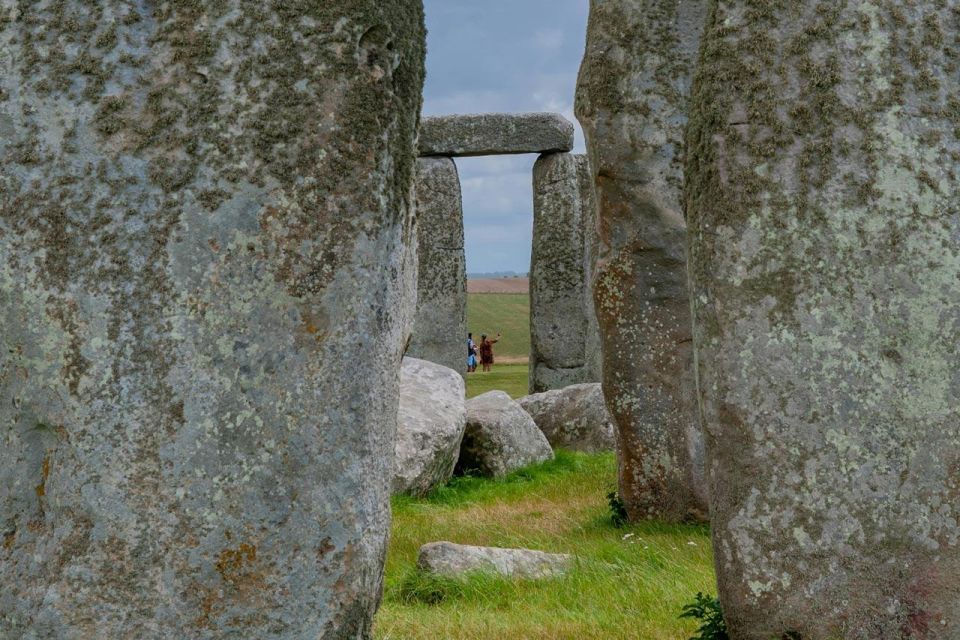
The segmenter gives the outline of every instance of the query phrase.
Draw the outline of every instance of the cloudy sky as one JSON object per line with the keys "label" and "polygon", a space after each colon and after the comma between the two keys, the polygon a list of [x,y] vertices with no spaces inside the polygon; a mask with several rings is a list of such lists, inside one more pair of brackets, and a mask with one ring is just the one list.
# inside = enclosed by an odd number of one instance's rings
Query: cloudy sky
{"label": "cloudy sky", "polygon": [[[577,73],[583,53],[589,0],[424,0],[428,32],[427,75],[424,108],[425,116],[458,113],[550,111],[562,113],[573,122],[573,100]],[[503,271],[526,272],[529,267],[532,221],[531,169],[536,155],[457,159],[463,191],[468,273]],[[583,152],[583,141],[578,127],[576,152]]]}

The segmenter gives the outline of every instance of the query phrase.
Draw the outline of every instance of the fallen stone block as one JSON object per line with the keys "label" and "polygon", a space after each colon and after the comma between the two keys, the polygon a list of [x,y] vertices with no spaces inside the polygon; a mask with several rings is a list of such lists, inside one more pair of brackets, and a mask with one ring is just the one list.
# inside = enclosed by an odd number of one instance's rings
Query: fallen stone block
{"label": "fallen stone block", "polygon": [[473,546],[442,541],[425,544],[420,548],[418,558],[418,568],[422,571],[439,575],[455,577],[472,572],[482,572],[493,573],[509,577],[536,579],[558,577],[568,572],[573,562],[573,556],[566,554],[546,553],[538,550]]}
{"label": "fallen stone block", "polygon": [[615,429],[605,403],[601,383],[585,383],[522,397],[517,402],[534,420],[553,448],[562,448],[591,453],[616,450]]}
{"label": "fallen stone block", "polygon": [[460,472],[477,472],[484,476],[499,477],[528,465],[551,460],[554,456],[549,443],[529,414],[504,391],[490,391],[466,402],[466,426],[456,470]]}
{"label": "fallen stone block", "polygon": [[401,368],[399,414],[392,492],[422,496],[450,479],[457,461],[465,426],[464,380],[458,372],[428,361],[405,357]]}

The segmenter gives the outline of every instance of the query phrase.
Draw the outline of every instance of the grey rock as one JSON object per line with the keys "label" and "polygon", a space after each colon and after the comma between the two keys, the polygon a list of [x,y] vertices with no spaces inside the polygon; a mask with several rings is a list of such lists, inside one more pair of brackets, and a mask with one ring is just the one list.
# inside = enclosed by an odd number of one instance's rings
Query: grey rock
{"label": "grey rock", "polygon": [[707,10],[706,0],[688,2],[614,0],[591,3],[586,52],[578,81],[576,112],[585,133],[596,189],[600,235],[599,255],[594,276],[594,301],[603,344],[603,384],[608,406],[619,431],[619,487],[630,519],[656,518],[674,521],[707,519],[708,508],[701,461],[690,455],[703,452],[693,382],[692,326],[686,268],[686,231],[681,203],[683,138],[690,81]]}
{"label": "grey rock", "polygon": [[418,568],[424,572],[451,577],[459,577],[472,572],[493,573],[513,578],[536,579],[559,577],[568,572],[573,564],[573,556],[566,554],[557,554],[528,549],[487,547],[463,545],[442,541],[421,545],[418,556]]}
{"label": "grey rock", "polygon": [[585,292],[584,297],[584,314],[586,318],[586,333],[584,343],[584,363],[583,382],[601,382],[603,373],[602,341],[594,298],[594,284],[600,251],[600,236],[598,224],[597,204],[592,167],[588,155],[575,155],[577,162],[577,172],[581,210],[584,247],[583,251]]}
{"label": "grey rock", "polygon": [[[714,3],[703,49],[714,53],[702,60],[691,105],[686,196],[699,387],[707,443],[713,540],[720,597],[731,637],[878,640],[960,638],[960,204],[958,111],[960,88],[953,43],[960,32],[957,2],[794,3],[789,11],[756,12],[754,2],[739,0]],[[801,43],[806,54],[794,55],[793,44],[769,48],[763,43]]]}
{"label": "grey rock", "polygon": [[462,377],[458,372],[427,361],[405,357],[401,366],[399,412],[393,485],[393,492],[422,496],[448,481],[452,475],[457,461],[465,426],[465,385]]}
{"label": "grey rock", "polygon": [[420,154],[424,156],[472,156],[558,152],[571,151],[574,143],[574,126],[561,115],[553,113],[488,113],[481,114],[435,116],[424,118],[421,124],[419,143]]}
{"label": "grey rock", "polygon": [[592,453],[616,450],[616,433],[605,402],[600,383],[586,383],[526,396],[517,401],[524,410],[529,413],[554,449],[561,448]]}
{"label": "grey rock", "polygon": [[590,319],[593,315],[591,277],[597,239],[592,188],[582,189],[590,183],[589,165],[585,157],[559,153],[543,155],[536,162],[533,173],[534,215],[533,242],[530,271],[530,316],[531,338],[529,388],[533,393],[599,380],[595,353],[588,355],[587,348],[599,350],[596,321]]}
{"label": "grey rock", "polygon": [[418,159],[416,185],[417,239],[419,272],[417,288],[417,307],[415,323],[407,355],[437,363],[464,374],[466,366],[466,276],[463,221],[460,183],[455,163],[449,158],[432,157]]}
{"label": "grey rock", "polygon": [[457,468],[460,472],[475,471],[487,476],[500,477],[525,466],[550,460],[554,457],[550,444],[530,416],[507,393],[500,391],[491,391],[466,401],[466,427]]}
{"label": "grey rock", "polygon": [[417,116],[421,101],[425,39],[421,3],[396,0],[333,0],[322,3],[64,1],[0,6],[0,439],[0,637],[7,639],[159,638],[367,638],[380,596],[387,535],[400,358],[412,311],[411,204]]}

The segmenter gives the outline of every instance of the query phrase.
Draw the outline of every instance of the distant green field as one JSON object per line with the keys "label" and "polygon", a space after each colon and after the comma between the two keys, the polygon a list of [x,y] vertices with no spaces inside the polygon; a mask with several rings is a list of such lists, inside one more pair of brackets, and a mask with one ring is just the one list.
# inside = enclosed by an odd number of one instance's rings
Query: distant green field
{"label": "distant green field", "polygon": [[499,364],[495,363],[491,372],[482,372],[479,368],[476,372],[467,374],[466,381],[466,393],[468,399],[492,390],[501,390],[506,392],[514,399],[524,396],[528,394],[528,364]]}
{"label": "distant green field", "polygon": [[530,347],[529,306],[529,294],[474,293],[468,294],[467,307],[467,320],[468,330],[474,334],[474,339],[478,342],[482,333],[495,337],[498,331],[502,332],[502,339],[494,348],[495,359],[501,357],[510,362],[517,362],[517,358],[525,360],[529,357]]}

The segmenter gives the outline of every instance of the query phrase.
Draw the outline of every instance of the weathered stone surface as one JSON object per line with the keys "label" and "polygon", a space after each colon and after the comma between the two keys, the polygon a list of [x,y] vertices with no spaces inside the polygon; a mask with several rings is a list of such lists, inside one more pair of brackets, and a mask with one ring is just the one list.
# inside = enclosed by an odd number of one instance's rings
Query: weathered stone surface
{"label": "weathered stone surface", "polygon": [[418,556],[418,568],[423,571],[446,576],[457,577],[473,572],[495,573],[508,577],[534,579],[557,577],[567,572],[573,564],[573,557],[567,554],[555,554],[530,549],[486,547],[463,545],[443,541],[430,543],[421,546]]}
{"label": "weathered stone surface", "polygon": [[381,589],[397,406],[398,368],[414,300],[403,298],[412,221],[409,210],[423,70],[424,32],[420,3],[397,0],[333,0],[321,3],[64,1],[0,4],[0,532],[0,638],[366,638]]}
{"label": "weathered stone surface", "polygon": [[690,305],[686,284],[685,227],[681,204],[683,127],[691,70],[705,18],[707,1],[592,1],[586,51],[581,69],[576,102],[577,115],[583,127],[595,180],[601,243],[594,284],[594,296],[603,344],[603,382],[608,405],[620,432],[620,491],[631,519],[658,518],[670,520],[703,519],[707,516],[705,487],[702,483],[702,461],[690,455],[703,451],[694,397]]}
{"label": "weathered stone surface", "polygon": [[594,316],[590,281],[597,238],[591,188],[585,195],[581,193],[584,174],[590,171],[585,157],[563,153],[542,155],[535,164],[533,173],[534,221],[530,276],[530,314],[531,342],[529,388],[532,393],[561,388],[580,383],[597,381],[596,356],[587,352],[587,346],[597,349],[599,341],[595,333],[597,324],[588,320],[588,316]]}
{"label": "weathered stone surface", "polygon": [[450,158],[432,157],[418,159],[416,187],[417,237],[419,271],[416,318],[407,355],[440,364],[464,374],[466,365],[466,274],[463,219],[460,182],[455,164]]}
{"label": "weathered stone surface", "polygon": [[456,469],[461,472],[474,471],[488,476],[499,477],[528,465],[543,462],[554,457],[549,443],[530,416],[507,393],[500,391],[491,391],[466,401],[466,428]]}
{"label": "weathered stone surface", "polygon": [[958,180],[960,85],[953,43],[960,32],[960,4],[889,1],[837,3],[802,1],[778,11],[758,11],[756,3],[741,0],[715,2],[692,104],[687,170],[691,276],[701,406],[708,439],[712,524],[720,595],[732,638],[960,639],[960,235],[960,184]]}
{"label": "weathered stone surface", "polygon": [[602,380],[602,342],[594,299],[594,284],[597,264],[600,252],[600,242],[593,172],[587,155],[574,155],[577,162],[577,173],[580,200],[584,246],[583,254],[584,266],[584,280],[586,288],[584,295],[584,313],[586,320],[584,347],[584,370],[583,381],[588,382],[598,382]]}
{"label": "weathered stone surface", "polygon": [[458,372],[427,361],[404,357],[401,369],[399,410],[393,492],[422,496],[450,479],[457,461],[465,426],[465,385],[462,377]]}
{"label": "weathered stone surface", "polygon": [[615,430],[605,403],[600,383],[586,383],[527,396],[519,399],[518,403],[534,420],[553,448],[562,448],[590,453],[616,450]]}
{"label": "weathered stone surface", "polygon": [[571,151],[574,144],[574,125],[557,113],[489,113],[485,114],[451,115],[428,117],[423,119],[420,130],[419,143],[420,154],[424,156],[469,156],[561,152]]}

